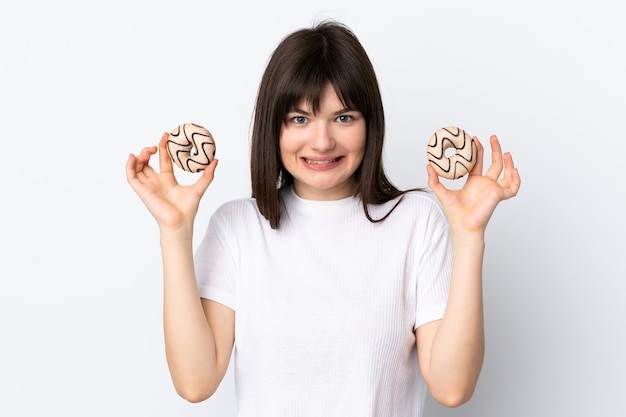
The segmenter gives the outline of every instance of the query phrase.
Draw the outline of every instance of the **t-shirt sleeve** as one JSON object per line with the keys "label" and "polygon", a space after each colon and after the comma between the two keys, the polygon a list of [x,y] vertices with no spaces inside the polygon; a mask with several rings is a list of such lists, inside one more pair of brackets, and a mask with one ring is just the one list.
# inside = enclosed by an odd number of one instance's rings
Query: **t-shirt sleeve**
{"label": "t-shirt sleeve", "polygon": [[226,229],[228,225],[219,209],[211,218],[205,234],[196,251],[194,258],[196,277],[200,297],[217,302],[235,310],[235,288],[236,264],[234,260],[234,246],[228,244]]}
{"label": "t-shirt sleeve", "polygon": [[439,207],[434,202],[427,218],[422,248],[418,258],[417,279],[417,302],[415,322],[415,329],[425,324],[442,318],[446,306],[450,286],[452,255],[448,224],[443,213]]}

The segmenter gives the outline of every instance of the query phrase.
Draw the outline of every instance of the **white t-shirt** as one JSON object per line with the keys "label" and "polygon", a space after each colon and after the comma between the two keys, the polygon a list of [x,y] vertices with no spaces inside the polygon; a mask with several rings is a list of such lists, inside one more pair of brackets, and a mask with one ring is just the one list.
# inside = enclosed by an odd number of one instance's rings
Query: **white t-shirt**
{"label": "white t-shirt", "polygon": [[[451,271],[451,251],[448,225],[438,205],[425,193],[409,193],[387,219],[376,224],[366,219],[360,199],[352,197],[335,201],[312,201],[299,198],[291,188],[283,192],[284,209],[280,227],[274,231],[259,212],[254,199],[237,200],[224,204],[215,212],[195,257],[197,278],[201,297],[216,301],[236,311],[235,336],[235,377],[239,417],[393,417],[419,417],[427,390],[418,366],[414,331],[417,327],[442,317],[447,298]],[[383,217],[395,205],[396,200],[369,208],[372,218]]]}

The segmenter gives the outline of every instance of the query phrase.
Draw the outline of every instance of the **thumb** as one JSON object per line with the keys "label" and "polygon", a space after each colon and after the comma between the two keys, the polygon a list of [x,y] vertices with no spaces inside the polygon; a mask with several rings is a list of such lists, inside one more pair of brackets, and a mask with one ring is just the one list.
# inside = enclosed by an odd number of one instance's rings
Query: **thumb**
{"label": "thumb", "polygon": [[209,164],[203,171],[201,176],[198,180],[193,186],[195,190],[198,194],[202,196],[212,182],[214,178],[215,170],[218,164],[218,159],[213,159]]}

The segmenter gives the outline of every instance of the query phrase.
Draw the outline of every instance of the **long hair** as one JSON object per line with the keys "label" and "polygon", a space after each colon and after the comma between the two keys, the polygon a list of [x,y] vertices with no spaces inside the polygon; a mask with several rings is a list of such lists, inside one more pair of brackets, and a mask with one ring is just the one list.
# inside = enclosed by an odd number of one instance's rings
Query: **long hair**
{"label": "long hair", "polygon": [[279,146],[281,131],[287,113],[302,100],[309,102],[315,112],[319,109],[321,96],[325,86],[331,84],[342,103],[361,112],[366,122],[366,142],[363,161],[354,174],[357,185],[355,195],[360,195],[366,217],[373,222],[384,220],[393,210],[395,206],[381,219],[372,219],[367,205],[385,203],[405,193],[396,188],[388,179],[383,169],[382,158],[385,127],[383,105],[377,80],[373,66],[360,42],[350,29],[340,23],[325,21],[309,29],[300,29],[284,38],[271,56],[259,86],[252,132],[251,167],[252,197],[256,199],[259,210],[274,229],[278,228],[281,216],[280,188],[293,184],[293,177],[284,167],[281,161]]}

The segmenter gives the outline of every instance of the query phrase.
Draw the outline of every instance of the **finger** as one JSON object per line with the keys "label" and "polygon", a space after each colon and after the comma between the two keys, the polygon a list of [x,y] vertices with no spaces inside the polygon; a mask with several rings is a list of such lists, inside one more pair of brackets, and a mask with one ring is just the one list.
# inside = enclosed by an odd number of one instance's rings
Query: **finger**
{"label": "finger", "polygon": [[503,162],[502,149],[498,139],[496,135],[492,135],[490,138],[491,151],[492,157],[491,165],[485,174],[495,181],[499,178],[503,168]]}
{"label": "finger", "polygon": [[136,157],[135,160],[135,172],[142,172],[149,163],[151,157],[156,151],[156,146],[151,146],[149,147],[144,147]]}
{"label": "finger", "polygon": [[428,185],[429,187],[438,198],[442,197],[447,190],[441,183],[437,174],[433,167],[429,164],[427,165]]}
{"label": "finger", "polygon": [[173,167],[171,158],[167,149],[167,144],[169,137],[169,133],[164,133],[159,143],[159,169],[161,173],[166,172],[173,173]]}
{"label": "finger", "polygon": [[134,154],[130,154],[127,160],[125,168],[127,180],[132,186],[132,183],[136,181],[136,172],[135,168],[136,164],[136,158]]}
{"label": "finger", "polygon": [[150,159],[156,152],[157,147],[153,146],[154,147],[146,148],[138,157],[138,162],[135,167],[136,176],[138,180],[143,182],[154,176],[156,174],[154,170],[150,164]]}
{"label": "finger", "polygon": [[[127,181],[136,192],[138,191],[148,175],[145,171],[153,171],[149,165],[138,163],[138,157],[133,154],[130,154],[127,160],[125,169],[126,173]],[[146,147],[142,153],[148,152]]]}
{"label": "finger", "polygon": [[484,149],[482,144],[475,135],[472,139],[476,147],[476,162],[473,168],[469,171],[469,176],[481,176],[483,171]]}
{"label": "finger", "polygon": [[505,199],[511,198],[517,194],[521,186],[521,180],[518,169],[515,167],[511,153],[506,152],[503,156],[504,160],[504,176],[499,182],[504,192]]}
{"label": "finger", "polygon": [[214,174],[219,161],[217,159],[213,159],[209,164],[203,171],[201,176],[198,180],[193,186],[197,193],[198,193],[201,197],[212,182],[214,178]]}

